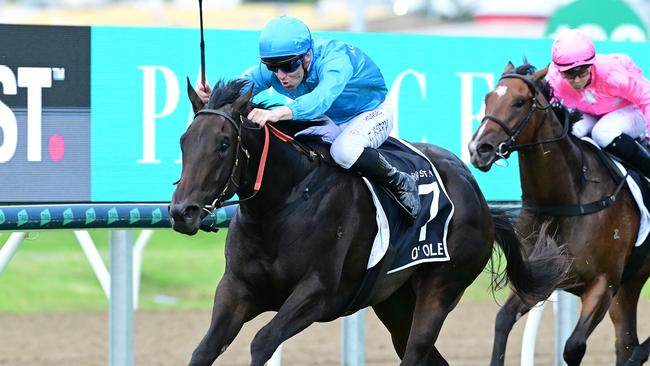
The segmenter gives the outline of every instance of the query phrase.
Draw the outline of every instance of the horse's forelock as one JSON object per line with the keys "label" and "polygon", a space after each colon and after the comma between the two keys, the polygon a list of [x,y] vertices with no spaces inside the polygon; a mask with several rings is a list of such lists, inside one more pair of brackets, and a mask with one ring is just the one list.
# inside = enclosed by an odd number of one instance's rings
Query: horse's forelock
{"label": "horse's forelock", "polygon": [[206,108],[213,109],[218,109],[228,104],[232,104],[242,93],[248,82],[246,79],[235,79],[229,81],[219,80],[215,85],[208,101]]}
{"label": "horse's forelock", "polygon": [[520,75],[524,75],[524,76],[533,74],[536,70],[535,66],[532,65],[527,63],[525,63],[521,65],[517,67],[516,66],[515,73]]}
{"label": "horse's forelock", "polygon": [[[536,85],[538,89],[542,94],[547,101],[551,101],[553,98],[553,91],[549,83],[544,79],[540,79]],[[519,75],[526,76],[530,76],[536,71],[536,67],[526,62],[525,63],[517,67],[514,72]]]}
{"label": "horse's forelock", "polygon": [[[570,110],[561,103],[561,101],[555,100],[552,104],[552,108],[559,120],[563,122],[565,114],[568,114],[569,123],[572,124],[578,121],[582,118],[582,114],[576,110]],[[548,102],[552,101],[554,96],[552,87],[546,79],[543,78],[538,81],[537,86],[540,92]],[[532,64],[525,63],[517,67],[514,72],[517,74],[526,76],[531,75],[537,70]]]}
{"label": "horse's forelock", "polygon": [[540,92],[544,97],[546,101],[550,102],[552,109],[560,121],[563,123],[565,120],[564,116],[568,114],[568,120],[571,125],[576,122],[582,118],[582,114],[578,111],[570,110],[562,104],[560,100],[554,100],[554,91],[550,83],[546,79],[542,78],[542,79],[538,81],[537,86]]}
{"label": "horse's forelock", "polygon": [[[235,79],[230,81],[219,80],[214,87],[207,104],[205,108],[212,109],[218,109],[228,104],[232,104],[237,98],[243,94],[249,81],[244,79]],[[270,109],[281,106],[281,104],[262,102],[253,102],[251,101],[249,105],[250,108]]]}

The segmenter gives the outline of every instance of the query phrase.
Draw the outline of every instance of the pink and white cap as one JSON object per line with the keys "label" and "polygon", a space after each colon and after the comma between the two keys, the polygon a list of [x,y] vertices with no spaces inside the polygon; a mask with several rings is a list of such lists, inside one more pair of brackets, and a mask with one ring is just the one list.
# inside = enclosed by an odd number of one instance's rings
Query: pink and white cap
{"label": "pink and white cap", "polygon": [[587,35],[576,29],[572,29],[561,32],[555,40],[552,47],[552,61],[560,71],[565,71],[578,66],[593,64],[595,55],[595,48],[593,42]]}

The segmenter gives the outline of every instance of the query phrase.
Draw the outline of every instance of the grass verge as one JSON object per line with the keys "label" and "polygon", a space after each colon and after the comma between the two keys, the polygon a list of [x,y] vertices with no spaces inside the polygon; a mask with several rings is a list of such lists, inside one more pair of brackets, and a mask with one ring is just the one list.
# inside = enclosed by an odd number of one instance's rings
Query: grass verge
{"label": "grass verge", "polygon": [[[4,272],[0,274],[0,312],[13,313],[64,311],[105,310],[108,302],[72,231],[30,232]],[[225,264],[224,251],[225,229],[217,233],[199,233],[191,238],[168,230],[156,230],[145,250],[143,257],[139,305],[139,309],[211,309],[215,287],[224,272]],[[485,270],[465,292],[462,301],[505,301],[508,291],[504,289],[493,294],[489,289],[491,277]],[[94,230],[91,235],[107,266],[109,257],[108,230]],[[5,243],[10,233],[0,233],[0,243]],[[650,288],[646,286],[643,292],[644,297],[650,296]],[[134,238],[140,233],[135,231]]]}

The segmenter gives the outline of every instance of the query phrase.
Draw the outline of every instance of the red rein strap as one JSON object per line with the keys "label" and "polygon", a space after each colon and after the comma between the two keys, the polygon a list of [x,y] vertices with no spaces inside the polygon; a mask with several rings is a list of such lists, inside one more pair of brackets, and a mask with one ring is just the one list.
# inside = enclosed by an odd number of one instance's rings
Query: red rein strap
{"label": "red rein strap", "polygon": [[285,134],[277,128],[271,125],[266,124],[265,126],[268,126],[273,134],[281,140],[281,141],[286,142],[292,141],[295,139],[294,138],[290,136]]}
{"label": "red rein strap", "polygon": [[259,191],[262,183],[265,167],[266,162],[268,154],[269,140],[269,130],[277,137],[282,141],[285,142],[293,141],[293,137],[285,134],[275,127],[267,123],[264,126],[265,137],[264,144],[260,161],[258,168],[257,177],[254,186],[254,192]]}

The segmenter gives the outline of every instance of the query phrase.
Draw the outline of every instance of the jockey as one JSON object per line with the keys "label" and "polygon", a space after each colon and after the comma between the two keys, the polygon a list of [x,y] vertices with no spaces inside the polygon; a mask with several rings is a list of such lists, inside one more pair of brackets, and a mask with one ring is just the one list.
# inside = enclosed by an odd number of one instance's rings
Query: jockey
{"label": "jockey", "polygon": [[602,148],[636,167],[645,175],[650,177],[650,155],[647,150],[637,143],[634,138],[645,137],[650,126],[650,82],[644,78],[641,71],[627,55],[619,54],[596,54],[592,40],[579,30],[568,30],[560,34],[554,42],[552,48],[552,62],[548,71],[548,80],[553,90],[555,100],[561,101],[565,106],[576,109],[583,113],[583,118],[573,125],[572,133],[580,138],[591,134],[592,139]]}
{"label": "jockey", "polygon": [[[293,100],[286,105],[272,110],[253,109],[246,118],[261,126],[283,120],[309,120],[321,117],[327,121],[326,125],[307,128],[301,134],[320,136],[323,141],[331,143],[331,155],[335,162],[345,169],[351,169],[388,188],[406,209],[410,217],[414,220],[420,209],[417,184],[413,176],[397,170],[376,150],[388,137],[393,127],[392,105],[386,100],[387,90],[383,76],[373,61],[359,49],[343,42],[314,36],[303,22],[293,17],[283,16],[269,22],[262,31],[259,40],[259,54],[261,62],[245,77],[251,81],[254,96],[270,87]],[[210,87],[199,83],[197,93],[205,104],[210,94]]]}

